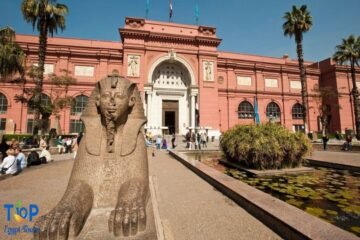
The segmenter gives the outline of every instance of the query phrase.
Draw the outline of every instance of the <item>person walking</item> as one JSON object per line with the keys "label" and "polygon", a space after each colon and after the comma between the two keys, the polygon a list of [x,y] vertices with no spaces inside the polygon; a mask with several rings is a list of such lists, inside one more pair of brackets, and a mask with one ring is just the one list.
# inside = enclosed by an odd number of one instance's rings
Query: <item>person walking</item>
{"label": "person walking", "polygon": [[191,135],[190,146],[189,150],[190,149],[191,150],[194,146],[195,148],[195,144],[196,138],[194,131]]}
{"label": "person walking", "polygon": [[172,149],[175,149],[176,145],[175,143],[176,139],[176,136],[174,132],[172,135],[171,143],[172,145]]}
{"label": "person walking", "polygon": [[201,133],[201,137],[200,135],[201,139],[202,147],[205,148],[206,147],[207,149],[206,135],[206,133]]}
{"label": "person walking", "polygon": [[323,149],[326,150],[327,150],[327,146],[329,139],[330,138],[326,135],[325,134],[322,138],[323,144]]}

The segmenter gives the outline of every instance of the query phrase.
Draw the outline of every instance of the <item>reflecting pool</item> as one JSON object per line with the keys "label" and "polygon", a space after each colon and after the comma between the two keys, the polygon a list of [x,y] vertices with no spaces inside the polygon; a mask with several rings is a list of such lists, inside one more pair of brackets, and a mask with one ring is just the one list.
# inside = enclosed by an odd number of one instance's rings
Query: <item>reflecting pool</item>
{"label": "reflecting pool", "polygon": [[292,175],[270,176],[253,177],[242,171],[223,166],[219,161],[221,157],[221,153],[217,152],[211,152],[207,153],[185,153],[190,157],[216,169],[234,178],[244,182],[254,187],[288,203],[341,228],[360,236],[360,172],[355,172],[344,170],[338,170],[327,168],[315,167],[315,172]]}

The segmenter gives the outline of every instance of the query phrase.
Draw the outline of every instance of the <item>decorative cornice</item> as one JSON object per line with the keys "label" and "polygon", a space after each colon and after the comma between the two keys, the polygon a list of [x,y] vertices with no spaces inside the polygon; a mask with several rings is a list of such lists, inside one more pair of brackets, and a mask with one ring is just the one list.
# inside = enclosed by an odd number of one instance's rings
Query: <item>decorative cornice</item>
{"label": "decorative cornice", "polygon": [[142,39],[148,41],[160,41],[158,40],[165,42],[175,42],[187,44],[192,44],[196,46],[201,45],[205,45],[209,46],[216,47],[221,43],[221,39],[212,37],[202,36],[186,36],[167,33],[160,33],[147,31],[138,29],[134,29],[120,28],[119,31],[122,41],[124,43],[126,38],[135,39]]}
{"label": "decorative cornice", "polygon": [[137,18],[127,17],[125,20],[125,25],[126,25],[133,28],[139,28],[145,25],[145,19]]}
{"label": "decorative cornice", "polygon": [[199,26],[199,29],[198,29],[201,34],[209,36],[215,36],[216,32],[216,28],[212,27],[204,26]]}

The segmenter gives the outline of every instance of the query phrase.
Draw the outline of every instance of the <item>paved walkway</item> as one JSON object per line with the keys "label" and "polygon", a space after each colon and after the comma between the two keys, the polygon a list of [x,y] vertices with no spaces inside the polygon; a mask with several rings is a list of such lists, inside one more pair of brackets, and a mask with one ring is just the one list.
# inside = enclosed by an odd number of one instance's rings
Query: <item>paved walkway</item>
{"label": "paved walkway", "polygon": [[[149,153],[149,169],[156,195],[161,220],[166,240],[207,240],[272,239],[281,239],[277,235],[251,215],[186,168],[181,163],[170,157],[166,151],[158,150],[153,158]],[[60,199],[65,191],[74,160],[64,160],[38,166],[32,167],[17,176],[8,178],[0,182],[0,207],[7,203],[16,204],[19,199],[24,207],[32,203],[39,205],[41,215],[52,209]],[[9,224],[6,220],[5,213],[1,207],[0,230],[0,239],[12,239],[4,234],[5,225],[22,226],[13,220]],[[31,234],[23,233],[13,239],[31,239]],[[56,160],[65,159],[68,155],[63,155]],[[28,222],[29,227],[34,223]]]}
{"label": "paved walkway", "polygon": [[327,162],[337,164],[352,166],[360,168],[360,153],[358,152],[348,152],[342,151],[344,152],[328,151],[314,151],[312,155],[308,158],[310,159],[315,160],[323,162]]}
{"label": "paved walkway", "polygon": [[157,150],[154,157],[149,156],[150,175],[153,176],[159,211],[163,225],[166,239],[169,240],[212,240],[269,239],[280,239],[277,235],[247,212],[188,169],[179,162],[169,156],[167,152]]}

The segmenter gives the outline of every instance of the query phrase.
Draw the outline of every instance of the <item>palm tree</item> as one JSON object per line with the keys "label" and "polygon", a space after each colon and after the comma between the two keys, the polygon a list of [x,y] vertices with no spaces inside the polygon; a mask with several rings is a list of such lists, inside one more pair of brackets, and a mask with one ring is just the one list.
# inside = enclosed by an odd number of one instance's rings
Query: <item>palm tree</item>
{"label": "palm tree", "polygon": [[[57,33],[58,29],[65,30],[65,16],[68,12],[68,7],[63,4],[56,3],[56,0],[22,0],[21,10],[23,15],[26,22],[32,23],[33,29],[36,27],[39,32],[39,51],[38,55],[39,61],[38,66],[40,71],[39,76],[35,81],[34,106],[39,106],[40,106],[42,89],[43,85],[45,57],[46,57],[47,39],[49,34],[52,37],[54,33]],[[38,108],[36,107],[34,113],[34,129],[39,127],[40,112]]]}
{"label": "palm tree", "polygon": [[336,51],[333,56],[334,60],[341,65],[345,63],[350,63],[351,76],[353,88],[352,90],[354,109],[355,119],[356,131],[356,135],[357,139],[360,139],[360,115],[359,90],[356,84],[356,72],[355,65],[359,66],[360,56],[360,36],[351,35],[346,39],[342,39],[342,44],[336,46]]}
{"label": "palm tree", "polygon": [[305,130],[307,133],[307,117],[308,119],[307,112],[307,89],[306,76],[303,57],[303,46],[302,48],[303,33],[309,31],[312,26],[312,18],[308,10],[306,5],[302,5],[299,9],[294,5],[291,12],[286,12],[284,16],[285,22],[283,25],[284,35],[290,37],[295,36],[295,41],[297,48],[297,53],[300,73],[301,87],[301,91],[303,110],[304,111],[303,118]]}
{"label": "palm tree", "polygon": [[9,27],[4,27],[6,28],[0,29],[0,68],[1,80],[5,80],[11,75],[15,73],[19,73],[22,77],[24,73],[24,65],[25,55],[21,48],[15,41],[15,31]]}

